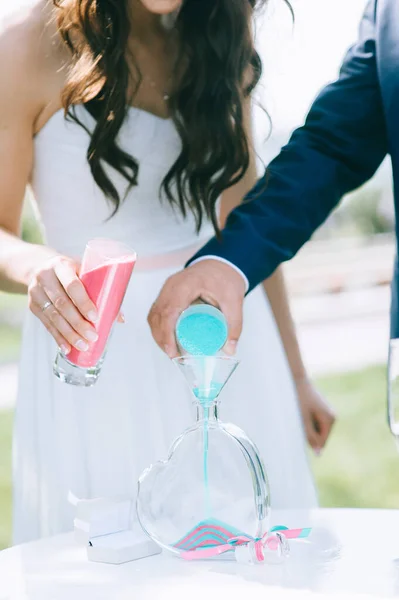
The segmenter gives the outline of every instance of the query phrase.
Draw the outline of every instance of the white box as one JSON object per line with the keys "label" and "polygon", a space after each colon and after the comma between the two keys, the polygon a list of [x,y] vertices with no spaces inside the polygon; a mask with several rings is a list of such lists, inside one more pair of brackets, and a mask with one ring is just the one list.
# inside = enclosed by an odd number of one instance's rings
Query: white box
{"label": "white box", "polygon": [[111,564],[120,564],[144,558],[161,553],[160,547],[148,537],[147,537],[139,526],[130,530],[121,531],[117,533],[97,537],[91,539],[87,550],[88,559],[95,562],[101,562]]}
{"label": "white box", "polygon": [[137,519],[135,499],[123,497],[109,498],[101,498],[90,500],[78,499],[70,493],[69,500],[76,508],[76,517],[74,521],[75,537],[77,542],[87,547],[87,556],[90,561],[112,564],[120,564],[162,553],[160,547],[148,537],[142,529]]}

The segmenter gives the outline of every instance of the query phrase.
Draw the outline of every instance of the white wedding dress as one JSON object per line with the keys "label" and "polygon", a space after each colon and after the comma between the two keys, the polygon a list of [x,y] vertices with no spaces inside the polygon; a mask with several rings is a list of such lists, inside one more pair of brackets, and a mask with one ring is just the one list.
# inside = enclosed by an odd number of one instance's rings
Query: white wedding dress
{"label": "white wedding dress", "polygon": [[[32,186],[48,244],[66,255],[81,257],[87,241],[98,236],[121,240],[135,249],[140,257],[124,302],[125,325],[118,325],[114,331],[100,379],[93,388],[82,389],[62,384],[51,372],[57,346],[37,318],[29,313],[25,321],[14,439],[14,542],[18,543],[72,529],[73,509],[68,502],[69,491],[81,498],[134,494],[140,472],[152,462],[164,458],[173,439],[193,422],[192,398],[179,372],[153,341],[146,319],[150,308],[167,277],[181,268],[192,253],[213,234],[210,223],[196,236],[193,218],[184,219],[164,200],[159,199],[160,183],[179,153],[180,142],[173,123],[132,107],[120,133],[120,144],[140,161],[139,185],[132,189],[114,217],[108,219],[112,208],[94,182],[86,158],[89,135],[80,126],[65,121],[62,111],[56,113],[35,138]],[[307,457],[303,429],[296,397],[286,360],[269,305],[263,290],[259,287],[245,301],[245,325],[239,348],[240,366],[223,394],[220,418],[237,424],[255,441],[265,462],[271,486],[272,507],[312,508],[317,500]],[[110,178],[121,192],[125,189],[125,181],[109,167]],[[95,123],[83,107],[78,107],[80,116],[90,128]]]}

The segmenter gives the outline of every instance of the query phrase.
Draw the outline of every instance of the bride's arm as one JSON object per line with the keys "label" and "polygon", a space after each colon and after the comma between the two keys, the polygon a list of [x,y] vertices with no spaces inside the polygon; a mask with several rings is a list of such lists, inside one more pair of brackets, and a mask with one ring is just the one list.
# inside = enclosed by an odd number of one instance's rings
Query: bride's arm
{"label": "bride's arm", "polygon": [[25,243],[19,238],[23,201],[33,162],[33,134],[35,119],[40,110],[40,99],[31,74],[34,70],[35,52],[29,52],[22,38],[23,33],[29,35],[28,28],[18,21],[7,27],[0,22],[0,79],[2,83],[0,95],[0,289],[7,292],[26,293],[33,269],[40,257],[49,255],[49,250],[42,247]]}
{"label": "bride's arm", "polygon": [[30,309],[42,322],[55,339],[58,345],[67,353],[72,345],[82,350],[88,347],[87,341],[92,341],[97,335],[90,322],[95,308],[77,276],[77,264],[71,259],[58,255],[55,251],[45,246],[29,244],[20,239],[20,227],[24,195],[33,165],[33,140],[37,118],[46,104],[46,79],[43,75],[44,69],[38,48],[44,35],[42,26],[31,14],[23,12],[12,17],[6,24],[0,20],[0,79],[2,83],[0,94],[0,290],[9,292],[28,293]]}
{"label": "bride's arm", "polygon": [[[283,270],[281,266],[262,284],[266,293],[277,325],[297,391],[309,443],[318,452],[325,444],[335,419],[333,413],[321,398],[309,380],[301,354],[294,323],[291,313],[284,279]],[[243,179],[225,192],[222,197],[220,216],[221,226],[223,227],[229,214],[242,200],[257,181],[256,156],[253,143],[252,128],[251,103],[248,99],[245,108],[245,126],[250,147],[250,165]]]}

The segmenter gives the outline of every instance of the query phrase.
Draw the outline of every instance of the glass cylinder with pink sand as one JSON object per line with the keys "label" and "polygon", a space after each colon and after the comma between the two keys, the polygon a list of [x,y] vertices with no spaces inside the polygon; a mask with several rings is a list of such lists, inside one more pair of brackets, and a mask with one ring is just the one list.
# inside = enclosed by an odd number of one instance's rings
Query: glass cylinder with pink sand
{"label": "glass cylinder with pink sand", "polygon": [[54,365],[54,373],[61,381],[74,385],[87,387],[94,385],[99,376],[106,351],[111,331],[120,311],[136,260],[136,253],[127,246],[117,241],[106,239],[95,239],[88,242],[83,257],[79,276],[90,298],[96,306],[98,314],[98,319],[94,325],[98,335],[98,341],[89,344],[88,351],[79,351],[74,347],[66,357],[60,350],[57,354]]}

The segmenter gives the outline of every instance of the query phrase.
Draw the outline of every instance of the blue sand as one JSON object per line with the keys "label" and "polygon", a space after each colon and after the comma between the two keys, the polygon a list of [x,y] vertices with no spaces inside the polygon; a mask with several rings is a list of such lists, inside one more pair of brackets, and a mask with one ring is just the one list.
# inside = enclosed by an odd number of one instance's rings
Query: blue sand
{"label": "blue sand", "polygon": [[205,510],[208,517],[212,516],[211,515],[211,504],[210,500],[209,479],[208,462],[209,440],[209,408],[205,408],[204,413],[203,444],[203,465],[204,483],[205,505]]}
{"label": "blue sand", "polygon": [[210,517],[212,511],[210,498],[208,458],[209,444],[209,409],[211,404],[215,401],[223,387],[224,386],[213,381],[210,386],[211,387],[205,388],[206,387],[200,388],[198,387],[193,389],[193,393],[197,397],[204,409],[203,440],[203,465],[204,487],[204,497],[206,514]]}
{"label": "blue sand", "polygon": [[200,402],[204,406],[212,404],[216,399],[219,395],[222,389],[223,389],[223,385],[212,381],[210,387],[199,387],[192,389],[195,396]]}
{"label": "blue sand", "polygon": [[[240,530],[233,527],[217,519],[210,518],[200,522],[189,532],[172,546],[185,550],[190,550],[195,549],[198,542],[198,530],[202,528],[206,528],[203,536],[207,535],[208,544],[201,546],[206,548],[225,543],[231,538],[242,537],[252,538]],[[222,533],[220,530],[228,532],[227,535]]]}
{"label": "blue sand", "polygon": [[213,356],[224,346],[227,340],[228,330],[225,322],[212,315],[204,313],[195,313],[182,318],[178,324],[176,332],[177,339],[179,344],[185,351],[194,356]]}

